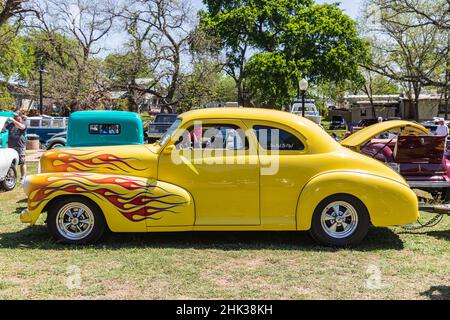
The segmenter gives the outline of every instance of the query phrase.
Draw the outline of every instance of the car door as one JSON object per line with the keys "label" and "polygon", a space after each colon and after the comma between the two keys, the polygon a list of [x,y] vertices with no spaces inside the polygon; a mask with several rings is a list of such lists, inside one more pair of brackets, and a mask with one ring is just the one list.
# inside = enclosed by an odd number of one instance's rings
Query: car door
{"label": "car door", "polygon": [[281,124],[268,121],[255,121],[245,120],[246,126],[252,130],[258,141],[258,149],[260,164],[260,199],[261,223],[264,225],[273,225],[280,229],[295,230],[296,226],[296,218],[297,202],[303,186],[317,173],[320,166],[320,159],[315,155],[308,154],[307,139],[295,130],[287,126]]}
{"label": "car door", "polygon": [[158,180],[168,182],[179,186],[190,192],[194,200],[196,216],[195,221],[196,226],[260,225],[259,196],[259,165],[258,156],[255,150],[256,142],[253,137],[247,135],[244,123],[240,120],[218,119],[208,119],[201,122],[191,122],[184,125],[174,138],[177,142],[170,142],[164,148],[175,148],[170,152],[163,150],[160,156],[158,168]]}

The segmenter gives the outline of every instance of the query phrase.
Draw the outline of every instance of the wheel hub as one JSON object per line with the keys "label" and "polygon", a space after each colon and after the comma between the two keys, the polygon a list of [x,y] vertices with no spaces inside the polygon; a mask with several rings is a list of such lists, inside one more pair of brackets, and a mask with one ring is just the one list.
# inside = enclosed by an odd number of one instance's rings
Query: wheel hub
{"label": "wheel hub", "polygon": [[92,232],[95,222],[93,213],[89,207],[82,203],[76,202],[66,204],[60,209],[57,214],[57,223],[56,225],[59,232],[62,235],[66,238],[72,240],[80,240],[88,236]]}
{"label": "wheel hub", "polygon": [[358,223],[358,215],[356,210],[351,204],[344,201],[335,201],[326,206],[323,210],[321,216],[321,225],[326,234],[334,238],[339,239],[345,238],[351,235],[356,230]]}

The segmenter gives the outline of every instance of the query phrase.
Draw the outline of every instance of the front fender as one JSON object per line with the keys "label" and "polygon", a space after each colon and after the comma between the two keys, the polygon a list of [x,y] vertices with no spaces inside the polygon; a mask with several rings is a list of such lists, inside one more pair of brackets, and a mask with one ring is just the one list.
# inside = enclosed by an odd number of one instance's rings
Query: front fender
{"label": "front fender", "polygon": [[28,211],[21,216],[22,221],[34,224],[42,212],[48,209],[55,199],[66,196],[80,196],[85,197],[96,203],[103,213],[110,229],[115,232],[147,232],[147,227],[168,226],[193,226],[195,213],[193,201],[189,193],[180,187],[156,180],[119,175],[87,173],[47,173],[29,176],[24,183],[24,190],[28,197]]}
{"label": "front fender", "polygon": [[417,198],[413,191],[406,185],[394,180],[384,177],[362,172],[329,172],[317,176],[310,180],[303,189],[300,195],[297,206],[297,230],[310,230],[312,218],[315,209],[322,200],[332,195],[345,193],[356,197],[365,205],[369,213],[371,222],[375,226],[391,226],[408,224],[417,221],[419,215]]}

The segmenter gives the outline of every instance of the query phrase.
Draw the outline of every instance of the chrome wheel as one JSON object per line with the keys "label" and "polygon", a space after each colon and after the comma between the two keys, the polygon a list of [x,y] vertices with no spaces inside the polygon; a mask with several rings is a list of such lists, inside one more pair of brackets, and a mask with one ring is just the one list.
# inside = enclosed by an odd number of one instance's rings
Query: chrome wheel
{"label": "chrome wheel", "polygon": [[73,202],[65,205],[59,210],[56,216],[56,226],[59,233],[67,239],[72,240],[81,240],[87,237],[92,231],[94,227],[94,215],[90,208],[84,204],[79,202]]}
{"label": "chrome wheel", "polygon": [[323,210],[321,214],[321,225],[326,234],[333,238],[340,239],[345,238],[353,234],[358,224],[358,215],[356,209],[352,205],[347,202],[343,201],[335,201],[326,206]]}
{"label": "chrome wheel", "polygon": [[9,168],[9,169],[5,178],[4,184],[6,188],[11,189],[16,185],[17,181],[17,179],[14,168],[13,167]]}

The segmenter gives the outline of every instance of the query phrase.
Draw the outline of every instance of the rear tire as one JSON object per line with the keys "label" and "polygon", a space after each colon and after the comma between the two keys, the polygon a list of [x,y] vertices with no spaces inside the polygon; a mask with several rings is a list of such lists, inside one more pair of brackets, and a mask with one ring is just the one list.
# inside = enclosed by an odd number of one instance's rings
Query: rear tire
{"label": "rear tire", "polygon": [[57,242],[68,244],[83,245],[97,242],[105,232],[106,228],[106,222],[103,214],[98,206],[89,199],[81,197],[65,197],[52,204],[48,211],[47,221],[48,229]]}
{"label": "rear tire", "polygon": [[14,165],[10,167],[5,178],[6,179],[1,182],[1,188],[6,191],[12,191],[15,187],[17,183],[17,171],[15,166]]}
{"label": "rear tire", "polygon": [[367,233],[370,221],[368,211],[362,202],[358,199],[352,196],[345,194],[338,194],[326,198],[316,208],[313,215],[310,233],[313,239],[322,244],[333,246],[342,247],[351,246],[357,244],[363,240]]}

